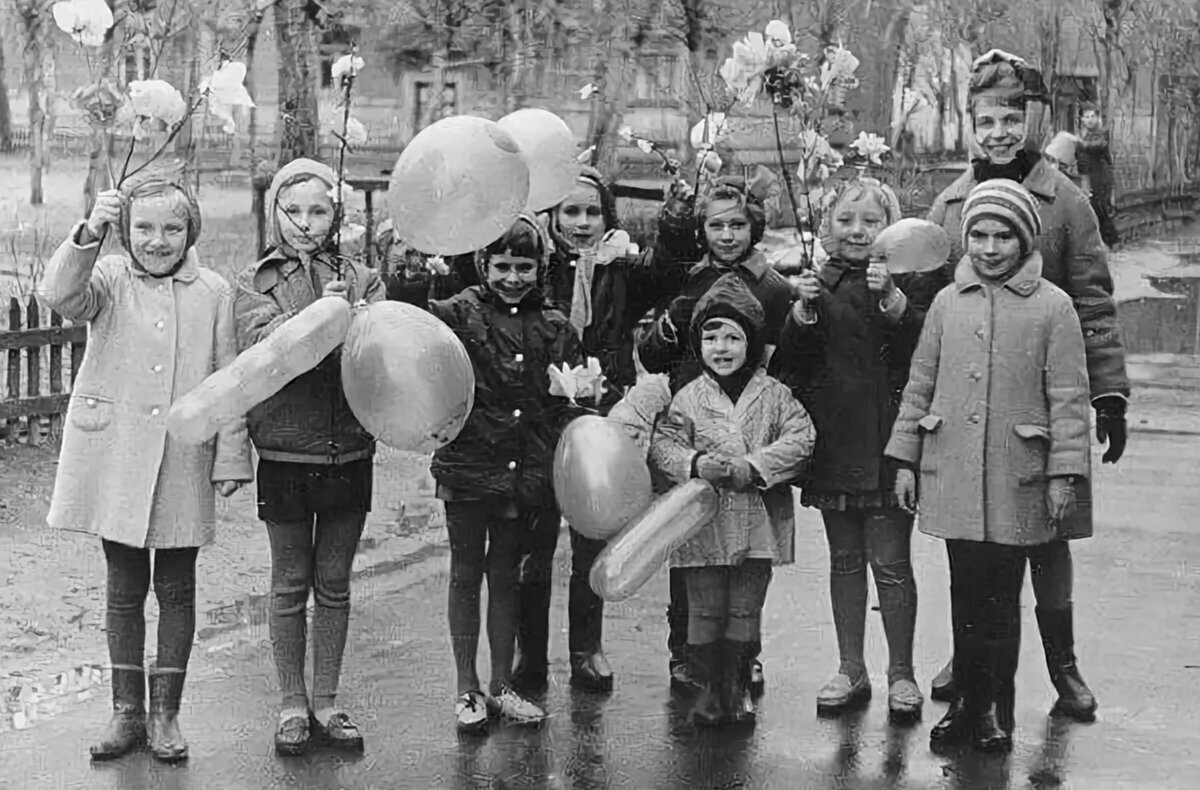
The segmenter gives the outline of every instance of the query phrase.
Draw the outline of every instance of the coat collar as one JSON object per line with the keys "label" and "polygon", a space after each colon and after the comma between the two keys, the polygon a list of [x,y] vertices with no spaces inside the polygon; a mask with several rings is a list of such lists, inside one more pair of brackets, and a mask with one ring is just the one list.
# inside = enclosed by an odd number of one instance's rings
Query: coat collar
{"label": "coat collar", "polygon": [[[1042,201],[1052,201],[1056,193],[1056,174],[1062,176],[1056,169],[1052,167],[1040,157],[1022,183],[1023,186]],[[969,168],[945,190],[944,197],[946,202],[960,202],[966,199],[970,192],[979,182],[975,179],[973,168]]]}
{"label": "coat collar", "polygon": [[[732,412],[737,415],[750,414],[755,403],[762,397],[766,390],[768,375],[764,368],[759,367],[747,383],[736,403],[732,405]],[[719,384],[709,375],[702,373],[699,378],[705,386],[728,402],[729,398],[721,389]]]}
{"label": "coat collar", "polygon": [[[761,250],[754,249],[749,256],[735,264],[733,268],[743,270],[750,275],[754,283],[761,282],[768,272],[772,268]],[[689,272],[689,276],[693,276],[707,268],[726,269],[711,260],[710,256],[706,254]]]}
{"label": "coat collar", "polygon": [[[1001,286],[1023,297],[1029,297],[1038,290],[1042,281],[1043,262],[1040,253],[1035,251],[1025,259],[1018,271]],[[972,265],[968,256],[964,255],[960,260],[955,271],[955,286],[959,293],[983,288],[984,284]]]}
{"label": "coat collar", "polygon": [[[199,267],[198,254],[193,246],[187,252],[182,266],[172,275],[171,279],[185,283],[190,283],[197,280]],[[131,255],[127,255],[125,262],[128,269],[134,276],[149,279],[151,275],[135,266]]]}
{"label": "coat collar", "polygon": [[[826,286],[831,291],[835,290],[848,273],[856,269],[856,265],[838,258],[830,258],[817,270],[817,276]],[[865,271],[865,266],[861,269]]]}
{"label": "coat collar", "polygon": [[[274,248],[257,262],[254,278],[256,286],[264,293],[275,286],[281,277],[286,279],[294,272],[304,266],[299,259],[291,256],[278,248]],[[322,253],[312,258],[312,262],[318,262],[333,270],[333,264],[329,262]]]}

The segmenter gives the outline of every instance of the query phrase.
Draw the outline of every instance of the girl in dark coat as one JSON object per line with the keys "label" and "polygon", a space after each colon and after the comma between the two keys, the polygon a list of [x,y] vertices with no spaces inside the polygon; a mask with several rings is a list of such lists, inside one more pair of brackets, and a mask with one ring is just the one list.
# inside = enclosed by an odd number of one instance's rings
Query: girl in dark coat
{"label": "girl in dark coat", "polygon": [[[562,312],[544,306],[542,288],[546,257],[546,238],[534,219],[524,216],[500,239],[478,254],[481,285],[470,287],[447,300],[430,302],[430,311],[452,329],[466,347],[476,375],[475,406],[459,437],[435,453],[432,465],[438,497],[444,501],[451,548],[451,579],[449,591],[449,624],[457,674],[456,719],[461,730],[480,730],[488,724],[488,708],[517,723],[535,723],[545,718],[544,710],[513,688],[512,675],[519,611],[519,569],[528,540],[554,545],[561,519],[552,486],[551,465],[561,429],[576,413],[566,400],[550,395],[549,366],[574,366],[583,362],[578,339]],[[475,666],[480,626],[480,588],[486,572],[489,593],[487,630],[492,664],[490,694],[484,695]]]}
{"label": "girl in dark coat", "polygon": [[924,701],[914,679],[912,652],[917,596],[910,558],[910,542],[913,517],[898,506],[893,491],[896,466],[883,456],[907,378],[910,359],[920,333],[924,313],[912,306],[882,265],[871,265],[872,243],[885,227],[900,218],[898,202],[891,189],[875,180],[864,179],[843,185],[823,223],[822,239],[830,258],[817,273],[805,272],[797,288],[816,309],[818,321],[803,324],[793,312],[785,324],[777,354],[782,377],[815,421],[817,441],[811,474],[804,486],[802,504],[821,509],[830,548],[830,592],[841,660],[838,672],[818,693],[818,713],[837,713],[869,700],[872,692],[863,656],[868,592],[867,566],[874,576],[889,650],[889,713],[896,719],[918,718]]}

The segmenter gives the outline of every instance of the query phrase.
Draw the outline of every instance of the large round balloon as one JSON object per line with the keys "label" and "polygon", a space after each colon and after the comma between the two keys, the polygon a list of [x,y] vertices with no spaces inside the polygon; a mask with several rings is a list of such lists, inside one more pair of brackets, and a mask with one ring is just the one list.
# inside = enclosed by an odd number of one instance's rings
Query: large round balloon
{"label": "large round balloon", "polygon": [[576,159],[576,141],[570,128],[560,117],[544,109],[526,108],[514,112],[500,119],[498,125],[512,136],[520,147],[529,170],[530,186],[526,209],[532,212],[544,211],[558,204],[568,195],[580,171],[580,166]]}
{"label": "large round balloon", "polygon": [[566,427],[557,446],[554,462],[554,488],[561,511],[573,528],[586,537],[606,540],[621,530],[631,519],[648,505],[652,497],[650,475],[643,454],[618,422],[591,415],[577,418]]}
{"label": "large round balloon", "polygon": [[342,352],[341,365],[343,391],[352,411],[367,431],[386,445],[406,451],[429,453],[453,440],[462,429],[473,407],[475,382],[473,369],[466,349],[448,326],[427,312],[406,303],[389,301],[373,303],[359,310],[352,321]]}
{"label": "large round balloon", "polygon": [[397,236],[420,252],[436,255],[458,255],[482,249],[505,234],[527,204],[530,185],[529,170],[518,143],[497,124],[486,119],[469,116],[456,116],[440,120],[418,133],[400,155],[393,171],[387,200]]}

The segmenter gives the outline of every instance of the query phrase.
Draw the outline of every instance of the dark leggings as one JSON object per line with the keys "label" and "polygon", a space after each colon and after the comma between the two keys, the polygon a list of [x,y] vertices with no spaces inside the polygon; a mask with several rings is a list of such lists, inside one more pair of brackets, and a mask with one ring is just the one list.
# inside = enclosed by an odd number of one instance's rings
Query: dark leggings
{"label": "dark leggings", "polygon": [[542,511],[531,511],[512,518],[504,517],[504,509],[491,500],[476,501],[446,501],[445,506],[451,554],[451,566],[448,599],[448,616],[451,641],[457,672],[457,690],[459,694],[481,688],[475,664],[481,627],[480,608],[481,586],[486,575],[488,586],[487,634],[491,658],[490,692],[498,695],[511,681],[519,615],[519,580],[523,546],[527,545],[526,532],[542,519],[550,518]]}
{"label": "dark leggings", "polygon": [[145,650],[145,603],[152,581],[159,609],[156,667],[183,670],[187,668],[195,633],[195,565],[199,549],[195,547],[153,550],[153,571],[151,549],[133,547],[107,540],[101,540],[107,563],[107,594],[106,617],[107,640],[112,667],[119,669],[143,669]]}
{"label": "dark leggings", "polygon": [[910,548],[913,517],[899,509],[840,510],[822,510],[831,559],[830,591],[841,662],[839,671],[855,680],[865,673],[864,646],[868,589],[867,568],[869,564],[874,578],[889,652],[889,683],[913,677],[912,656],[917,604],[917,593],[910,555]]}
{"label": "dark leggings", "polygon": [[695,646],[711,644],[721,639],[744,643],[754,643],[760,641],[761,615],[772,573],[770,560],[749,559],[736,566],[710,566],[683,569],[686,582],[689,608],[688,644]]}
{"label": "dark leggings", "polygon": [[1011,695],[1019,657],[1021,619],[1020,600],[1028,551],[1026,547],[972,541],[946,540],[951,576],[951,608],[955,650],[954,673],[969,704],[983,708],[1002,694]]}

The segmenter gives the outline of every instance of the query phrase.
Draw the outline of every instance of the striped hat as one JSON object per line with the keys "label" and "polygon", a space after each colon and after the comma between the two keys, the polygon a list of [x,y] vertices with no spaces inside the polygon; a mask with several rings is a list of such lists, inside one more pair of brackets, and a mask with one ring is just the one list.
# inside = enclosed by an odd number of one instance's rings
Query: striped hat
{"label": "striped hat", "polygon": [[964,203],[962,229],[962,244],[966,247],[969,233],[974,224],[985,219],[1000,221],[1012,228],[1020,240],[1021,257],[1025,257],[1032,253],[1036,239],[1043,231],[1036,198],[1018,182],[1007,179],[992,179],[979,184],[971,190]]}

